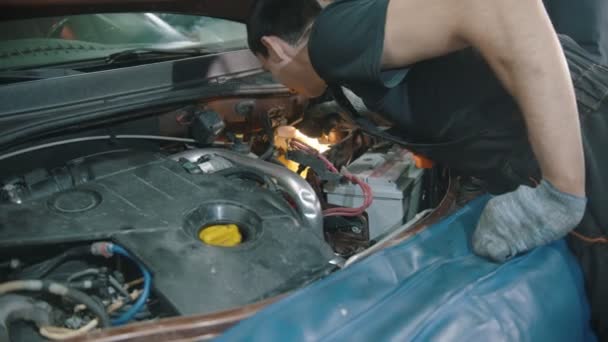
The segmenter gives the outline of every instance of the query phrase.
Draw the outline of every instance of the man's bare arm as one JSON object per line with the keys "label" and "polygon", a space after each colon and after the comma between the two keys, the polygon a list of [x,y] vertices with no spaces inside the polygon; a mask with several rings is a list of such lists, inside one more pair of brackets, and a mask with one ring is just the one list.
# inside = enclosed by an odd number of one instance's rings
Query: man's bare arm
{"label": "man's bare arm", "polygon": [[383,66],[389,68],[409,65],[417,61],[441,55],[468,46],[473,46],[481,53],[519,104],[528,128],[529,138],[545,179],[561,191],[577,195],[585,195],[584,160],[576,102],[566,62],[560,45],[541,0],[391,0],[387,16],[383,61]]}

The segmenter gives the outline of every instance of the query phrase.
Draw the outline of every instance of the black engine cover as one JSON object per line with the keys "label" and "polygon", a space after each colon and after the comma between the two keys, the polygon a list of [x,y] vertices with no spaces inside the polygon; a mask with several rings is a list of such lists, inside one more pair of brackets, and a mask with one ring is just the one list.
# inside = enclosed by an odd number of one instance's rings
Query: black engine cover
{"label": "black engine cover", "polygon": [[[249,182],[206,174],[190,174],[178,163],[158,154],[121,151],[86,159],[78,165],[86,168],[89,180],[64,191],[41,197],[34,196],[20,204],[8,203],[0,205],[0,250],[28,247],[35,253],[36,247],[66,242],[110,240],[123,246],[141,260],[152,272],[155,293],[166,300],[179,314],[207,313],[239,306],[298,287],[330,268],[328,262],[333,256],[332,250],[318,234],[303,224],[289,204],[281,195]],[[200,228],[211,224],[228,222],[237,223],[243,231],[245,242],[235,247],[218,247],[206,245],[197,238]]]}

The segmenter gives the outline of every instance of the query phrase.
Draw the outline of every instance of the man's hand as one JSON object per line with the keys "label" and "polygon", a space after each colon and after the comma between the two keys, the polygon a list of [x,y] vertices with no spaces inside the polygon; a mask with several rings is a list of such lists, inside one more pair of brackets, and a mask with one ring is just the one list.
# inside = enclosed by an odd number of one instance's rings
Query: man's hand
{"label": "man's hand", "polygon": [[495,197],[488,202],[482,214],[473,237],[473,249],[477,254],[499,262],[503,262],[521,253],[562,238],[575,226],[580,222],[585,211],[586,199],[558,191],[549,181],[543,180],[537,188],[532,188],[525,186],[520,186],[516,191]]}
{"label": "man's hand", "polygon": [[503,260],[509,256],[562,237],[580,221],[585,208],[585,166],[576,100],[566,60],[548,15],[541,0],[389,0],[382,62],[384,68],[404,67],[423,59],[439,56],[470,45],[480,52],[508,91],[518,103],[527,126],[529,140],[541,169],[544,181],[538,189],[523,187],[512,193],[496,197],[488,203],[475,234],[475,251],[496,260]]}

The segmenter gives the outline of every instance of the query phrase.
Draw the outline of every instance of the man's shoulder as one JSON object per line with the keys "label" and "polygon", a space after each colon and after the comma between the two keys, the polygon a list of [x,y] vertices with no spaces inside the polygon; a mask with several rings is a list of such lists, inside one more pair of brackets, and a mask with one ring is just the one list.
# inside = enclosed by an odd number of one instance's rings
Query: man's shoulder
{"label": "man's shoulder", "polygon": [[[315,20],[313,27],[313,32],[316,32],[324,38],[340,37],[344,41],[345,36],[340,33],[352,33],[354,27],[360,25],[365,25],[376,17],[375,13],[381,8],[383,3],[388,3],[388,0],[337,0],[324,7]],[[384,14],[380,17],[384,18]]]}
{"label": "man's shoulder", "polygon": [[310,58],[313,66],[320,76],[330,83],[345,79],[364,80],[372,76],[377,66],[379,56],[381,56],[386,12],[387,0],[340,0],[332,3],[324,8],[315,20],[311,32],[308,49]]}

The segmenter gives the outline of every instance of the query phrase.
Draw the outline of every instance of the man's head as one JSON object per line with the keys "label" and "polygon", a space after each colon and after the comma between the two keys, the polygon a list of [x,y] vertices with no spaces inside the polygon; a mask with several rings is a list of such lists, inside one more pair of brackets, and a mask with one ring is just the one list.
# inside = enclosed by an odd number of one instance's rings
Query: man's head
{"label": "man's head", "polygon": [[310,30],[315,18],[322,9],[317,0],[257,0],[254,4],[247,24],[248,42],[250,49],[260,60],[264,68],[272,73],[278,81],[304,95],[313,97],[321,95],[326,87],[325,83],[314,70],[308,56],[307,44]]}

